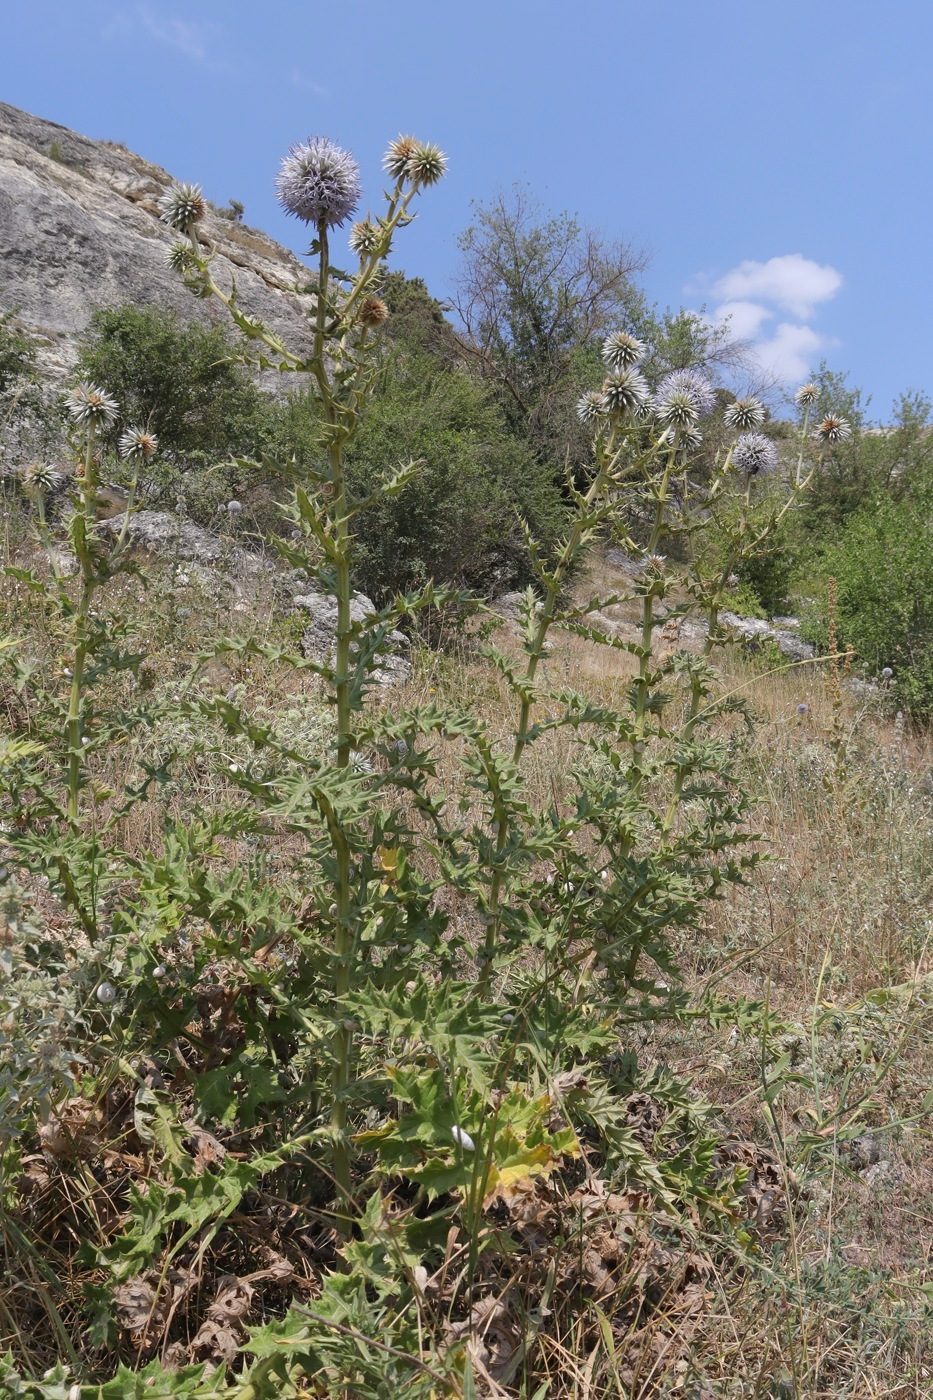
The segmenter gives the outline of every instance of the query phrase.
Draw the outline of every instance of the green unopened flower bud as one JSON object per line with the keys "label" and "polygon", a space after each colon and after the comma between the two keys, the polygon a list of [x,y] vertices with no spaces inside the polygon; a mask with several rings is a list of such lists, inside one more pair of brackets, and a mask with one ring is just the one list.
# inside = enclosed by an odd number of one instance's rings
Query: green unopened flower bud
{"label": "green unopened flower bud", "polygon": [[447,158],[436,144],[422,144],[417,146],[409,162],[407,173],[412,182],[428,187],[438,182],[446,172]]}
{"label": "green unopened flower bud", "polygon": [[379,245],[382,237],[382,232],[378,226],[368,219],[364,219],[353,224],[349,237],[349,244],[352,251],[361,258],[368,256],[374,252]]}
{"label": "green unopened flower bud", "polygon": [[158,202],[161,220],[176,230],[186,232],[195,224],[203,219],[207,206],[200,185],[185,182],[173,184]]}
{"label": "green unopened flower bud", "polygon": [[29,464],[23,471],[20,479],[24,491],[31,496],[47,495],[53,493],[62,482],[64,476],[52,465],[35,462]]}

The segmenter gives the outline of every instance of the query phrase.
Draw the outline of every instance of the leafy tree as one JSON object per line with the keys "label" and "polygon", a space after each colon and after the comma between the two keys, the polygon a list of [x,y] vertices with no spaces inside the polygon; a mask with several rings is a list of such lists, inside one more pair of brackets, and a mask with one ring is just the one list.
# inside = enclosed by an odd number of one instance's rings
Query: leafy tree
{"label": "leafy tree", "polygon": [[560,459],[585,449],[586,434],[581,432],[572,411],[577,395],[592,379],[596,346],[605,333],[626,321],[635,297],[633,280],[646,264],[646,255],[625,242],[609,240],[570,213],[549,214],[526,186],[516,185],[509,191],[499,191],[489,203],[474,203],[475,220],[458,241],[463,256],[454,305],[466,331],[466,345],[482,371],[498,386],[510,424],[530,441],[540,456]]}

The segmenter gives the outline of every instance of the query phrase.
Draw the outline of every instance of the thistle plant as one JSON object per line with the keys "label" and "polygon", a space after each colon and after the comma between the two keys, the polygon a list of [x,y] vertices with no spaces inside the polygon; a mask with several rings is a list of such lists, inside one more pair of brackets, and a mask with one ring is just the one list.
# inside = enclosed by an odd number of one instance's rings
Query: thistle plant
{"label": "thistle plant", "polygon": [[[389,311],[377,294],[381,268],[391,250],[395,234],[415,217],[409,210],[418,196],[442,177],[447,160],[436,147],[403,135],[390,143],[383,165],[394,182],[383,215],[355,224],[349,241],[360,262],[353,276],[339,272],[330,261],[331,234],[355,214],[362,193],[358,166],[351,155],[326,138],[316,137],[293,147],[282,163],[275,185],[284,210],[313,228],[310,255],[317,259],[317,275],[310,288],[312,350],[306,358],[289,351],[264,325],[238,311],[235,286],[226,292],[212,279],[210,254],[202,255],[195,226],[201,219],[187,185],[166,195],[162,217],[189,240],[186,255],[175,245],[170,256],[195,294],[219,298],[247,338],[261,342],[279,367],[309,376],[315,388],[321,419],[322,468],[308,471],[295,490],[294,519],[319,552],[316,562],[282,546],[283,554],[304,565],[310,563],[337,608],[334,664],[318,668],[332,687],[336,718],[332,793],[321,793],[318,805],[333,839],[331,873],[333,898],[327,913],[333,929],[333,995],[342,1005],[354,987],[360,954],[353,909],[356,871],[345,808],[352,808],[357,779],[351,766],[367,682],[367,666],[384,648],[395,617],[427,604],[433,594],[408,601],[378,618],[370,634],[352,618],[350,521],[362,505],[349,499],[344,454],[355,433],[373,370],[370,336],[384,324]],[[349,1015],[338,1016],[332,1038],[331,1098],[335,1180],[345,1205],[351,1197],[350,1160],[347,1133],[348,1091],[352,1069],[354,1023]],[[415,468],[407,465],[383,485],[384,495],[402,490]]]}
{"label": "thistle plant", "polygon": [[[382,212],[354,220],[363,191],[354,157],[322,136],[292,147],[276,181],[283,207],[311,230],[307,349],[289,348],[216,280],[200,188],[178,185],[162,198],[162,217],[175,236],[168,257],[194,295],[219,299],[245,336],[244,359],[302,375],[316,399],[320,432],[314,461],[279,463],[292,488],[278,553],[316,587],[314,605],[334,620],[332,651],[305,655],[291,639],[218,638],[202,660],[289,668],[318,685],[328,717],[291,724],[251,701],[249,685],[194,676],[166,717],[213,754],[225,795],[180,802],[153,847],[124,858],[103,836],[146,786],[131,774],[107,818],[88,798],[93,751],[113,732],[96,703],[102,685],[139,664],[96,610],[109,579],[129,568],[127,518],[108,544],[98,523],[99,436],[118,408],[90,385],[74,391],[71,410],[81,457],[68,526],[79,570],[74,578],[28,579],[71,642],[67,703],[46,687],[41,752],[16,751],[17,777],[2,771],[9,846],[20,863],[51,869],[94,944],[114,953],[88,980],[86,1003],[112,1050],[103,1079],[132,1086],[132,1126],[146,1160],[119,1222],[95,1250],[93,1345],[108,1345],[127,1293],[153,1299],[135,1333],[154,1355],[184,1312],[163,1292],[188,1276],[182,1256],[217,1265],[224,1230],[246,1248],[261,1209],[263,1249],[278,1215],[279,1188],[263,1181],[281,1171],[309,1216],[317,1216],[325,1146],[345,1271],[325,1276],[314,1316],[297,1309],[253,1335],[244,1398],[296,1392],[310,1376],[323,1394],[360,1390],[422,1343],[412,1322],[421,1258],[448,1258],[453,1219],[464,1234],[464,1294],[481,1278],[480,1256],[514,1250],[489,1214],[583,1154],[657,1201],[670,1219],[681,1209],[736,1220],[736,1178],[710,1175],[714,1140],[682,1085],[657,1074],[649,1084],[688,1142],[655,1157],[630,1132],[623,1100],[642,1083],[630,1031],[637,1023],[726,1013],[711,997],[692,1005],[680,981],[677,937],[694,935],[704,904],[755,869],[747,806],[727,749],[736,699],[721,694],[712,654],[727,638],[718,616],[734,568],[761,547],[808,484],[801,471],[787,484],[758,401],[743,398],[724,415],[736,441],[709,476],[695,461],[718,392],[696,368],[649,382],[642,343],[622,329],[604,340],[602,382],[582,395],[577,412],[593,435],[587,458],[568,471],[566,529],[550,553],[525,531],[534,581],[522,598],[516,647],[490,641],[493,616],[474,632],[514,715],[507,738],[454,694],[409,705],[375,693],[378,669],[398,627],[439,603],[487,613],[483,600],[427,586],[371,610],[354,591],[354,522],[376,503],[405,489],[418,463],[400,462],[369,495],[354,492],[347,459],[380,367],[383,266],[421,196],[443,176],[447,161],[435,146],[400,135],[383,161],[390,185]],[[593,700],[554,670],[553,639],[564,633],[625,655],[621,700]],[[578,603],[569,586],[587,548],[612,533],[637,560],[634,583]],[[424,1385],[465,1391],[468,1362],[461,1348],[448,1348]],[[142,473],[158,447],[146,427],[126,427],[118,440],[124,457]],[[99,884],[109,862],[125,877],[104,939],[98,922]],[[712,519],[728,539],[722,568],[705,570],[698,542]],[[530,775],[552,744],[561,756],[549,797],[535,799]],[[634,602],[641,622],[634,642],[607,628],[606,608]],[[691,613],[707,623],[700,654],[680,645],[679,629]],[[353,271],[336,267],[331,246],[347,224]],[[761,1009],[728,1005],[730,1022],[752,1023]],[[826,449],[845,431],[838,420],[820,436]],[[165,1087],[171,1064],[185,1107]],[[185,1145],[201,1134],[200,1163]]]}

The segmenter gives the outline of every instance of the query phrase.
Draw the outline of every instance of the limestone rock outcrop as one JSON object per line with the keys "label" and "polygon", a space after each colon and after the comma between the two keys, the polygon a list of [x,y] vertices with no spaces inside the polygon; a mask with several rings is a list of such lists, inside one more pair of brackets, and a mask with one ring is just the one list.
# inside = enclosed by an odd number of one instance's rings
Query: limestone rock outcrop
{"label": "limestone rock outcrop", "polygon": [[[0,102],[0,310],[15,310],[25,328],[39,341],[39,368],[48,379],[62,381],[75,362],[75,340],[97,308],[130,303],[174,310],[184,319],[231,324],[223,307],[193,298],[165,261],[174,236],[158,217],[158,201],[174,177],[121,145],[91,139]],[[217,250],[212,272],[226,290],[235,277],[241,309],[262,319],[297,352],[309,348],[307,312],[295,290],[309,275],[299,259],[264,233],[209,210],[202,226],[204,238]]]}

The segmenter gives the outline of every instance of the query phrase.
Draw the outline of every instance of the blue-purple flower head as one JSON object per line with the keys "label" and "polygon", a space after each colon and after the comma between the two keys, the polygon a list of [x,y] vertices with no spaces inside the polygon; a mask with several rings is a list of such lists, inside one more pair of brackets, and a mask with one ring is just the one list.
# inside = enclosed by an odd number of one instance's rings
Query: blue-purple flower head
{"label": "blue-purple flower head", "polygon": [[768,473],[774,470],[778,463],[777,449],[772,441],[760,433],[746,433],[739,437],[732,452],[732,462],[737,471],[749,476]]}
{"label": "blue-purple flower head", "polygon": [[746,396],[737,399],[725,408],[724,421],[727,426],[743,431],[754,430],[761,426],[765,419],[765,408],[758,399],[751,396]]}
{"label": "blue-purple flower head", "polygon": [[618,331],[610,334],[604,341],[602,349],[603,362],[611,369],[616,370],[628,369],[639,363],[646,351],[646,345],[633,336],[625,332]]}
{"label": "blue-purple flower head", "polygon": [[292,147],[282,162],[275,184],[280,203],[289,213],[314,226],[334,227],[344,224],[356,210],[362,191],[359,167],[352,156],[326,137],[314,137]]}
{"label": "blue-purple flower head", "polygon": [[655,401],[655,410],[659,419],[670,426],[684,428],[712,412],[716,403],[714,386],[705,376],[696,370],[684,369],[668,374],[658,386]]}

